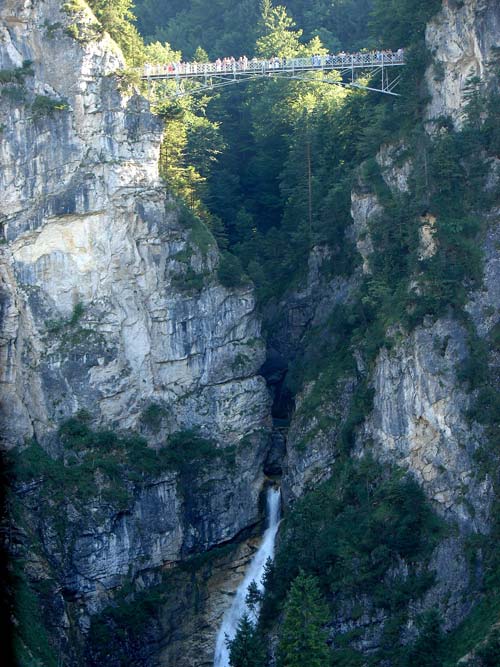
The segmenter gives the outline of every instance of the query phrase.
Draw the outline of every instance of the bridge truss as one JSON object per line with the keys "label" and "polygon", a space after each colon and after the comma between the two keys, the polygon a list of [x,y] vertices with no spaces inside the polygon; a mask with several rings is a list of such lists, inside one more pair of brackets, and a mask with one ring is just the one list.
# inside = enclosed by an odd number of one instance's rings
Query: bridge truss
{"label": "bridge truss", "polygon": [[[307,58],[256,60],[241,60],[228,63],[177,63],[169,65],[145,65],[141,72],[141,79],[147,82],[150,87],[153,82],[164,81],[174,82],[175,86],[168,89],[166,94],[174,99],[189,95],[200,94],[244,82],[269,77],[322,83],[363,89],[394,96],[399,96],[395,91],[401,77],[400,68],[405,65],[404,51],[400,50],[396,52],[379,52],[348,54],[341,54],[334,56],[314,56]],[[185,86],[185,81],[195,81],[198,85],[194,87]],[[320,73],[324,75],[320,78],[311,78],[311,73]],[[333,73],[337,76],[327,76]]]}

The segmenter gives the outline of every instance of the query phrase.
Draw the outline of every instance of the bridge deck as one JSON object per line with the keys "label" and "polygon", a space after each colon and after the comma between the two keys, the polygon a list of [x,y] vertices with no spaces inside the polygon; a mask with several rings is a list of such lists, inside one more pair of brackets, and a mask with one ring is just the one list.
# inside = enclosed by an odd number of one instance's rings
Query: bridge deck
{"label": "bridge deck", "polygon": [[156,80],[169,79],[173,80],[190,79],[205,79],[213,77],[226,77],[230,76],[234,78],[249,77],[282,73],[294,75],[309,71],[330,71],[334,70],[347,71],[377,69],[405,65],[404,51],[401,49],[396,52],[378,52],[316,56],[305,58],[275,58],[267,60],[240,60],[228,63],[218,61],[211,63],[174,63],[167,65],[156,65],[146,64],[141,71],[141,78],[148,80]]}

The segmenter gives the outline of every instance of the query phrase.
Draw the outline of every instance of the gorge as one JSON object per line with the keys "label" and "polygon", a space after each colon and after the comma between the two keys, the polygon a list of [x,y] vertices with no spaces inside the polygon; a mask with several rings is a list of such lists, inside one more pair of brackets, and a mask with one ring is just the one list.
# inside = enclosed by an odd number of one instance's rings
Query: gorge
{"label": "gorge", "polygon": [[[251,662],[233,662],[231,667],[490,667],[500,664],[499,458],[500,278],[500,5],[493,0],[359,0],[274,3],[136,0],[137,33],[128,0],[3,0],[0,4],[0,429],[5,485],[1,533],[6,556],[4,620],[14,641],[6,665],[39,666],[227,667],[226,632]],[[322,84],[313,71],[308,81],[259,80],[209,96],[189,95],[173,102],[161,87],[148,91],[134,70],[145,62],[204,61],[228,54],[288,58],[326,52],[402,49],[408,59],[394,98]],[[257,615],[239,632],[250,581],[257,581]]]}

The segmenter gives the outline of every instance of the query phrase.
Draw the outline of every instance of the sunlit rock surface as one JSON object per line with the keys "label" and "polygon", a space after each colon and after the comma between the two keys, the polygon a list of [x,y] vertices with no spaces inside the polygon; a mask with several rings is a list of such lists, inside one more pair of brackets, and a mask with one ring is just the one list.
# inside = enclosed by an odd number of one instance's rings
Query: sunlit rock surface
{"label": "sunlit rock surface", "polygon": [[498,46],[500,34],[500,5],[493,0],[465,0],[459,3],[454,0],[444,0],[442,10],[427,27],[426,41],[435,63],[428,69],[427,80],[432,96],[427,112],[428,120],[435,120],[441,117],[451,117],[459,127],[462,122],[468,82],[473,77],[486,79],[494,52],[494,48]]}
{"label": "sunlit rock surface", "polygon": [[[251,287],[227,291],[215,278],[219,255],[213,238],[202,225],[183,218],[158,179],[158,159],[162,123],[150,114],[147,102],[137,95],[121,95],[115,73],[124,63],[109,38],[80,44],[63,31],[68,18],[55,1],[44,3],[9,3],[1,9],[3,36],[0,48],[2,68],[20,67],[30,59],[35,76],[28,75],[20,89],[25,100],[3,98],[1,119],[4,124],[1,154],[2,222],[7,244],[3,256],[10,278],[9,336],[6,373],[13,387],[17,375],[25,372],[18,358],[29,353],[42,386],[36,415],[21,397],[10,396],[25,414],[7,440],[12,443],[34,434],[42,436],[61,419],[84,407],[99,420],[121,428],[136,427],[142,409],[152,402],[162,403],[167,411],[166,431],[195,426],[231,445],[241,437],[266,426],[267,398],[263,380],[255,374],[263,361],[263,347]],[[62,101],[68,107],[33,118],[33,94],[42,94]],[[200,276],[194,287],[185,277]]]}

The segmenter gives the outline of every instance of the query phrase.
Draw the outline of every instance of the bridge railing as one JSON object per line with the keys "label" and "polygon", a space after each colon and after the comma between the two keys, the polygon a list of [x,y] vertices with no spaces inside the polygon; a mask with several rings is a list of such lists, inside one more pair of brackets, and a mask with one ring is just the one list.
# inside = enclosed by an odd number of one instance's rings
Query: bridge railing
{"label": "bridge railing", "polygon": [[146,64],[140,72],[142,77],[146,79],[153,78],[169,79],[207,77],[213,75],[217,75],[270,73],[278,71],[290,72],[303,70],[368,68],[400,65],[404,65],[404,50],[400,48],[397,52],[383,51],[349,54],[343,53],[335,55],[320,55],[303,58],[274,58],[266,60],[258,59],[242,59],[231,61],[218,61],[210,63],[201,63],[193,62],[158,65]]}

